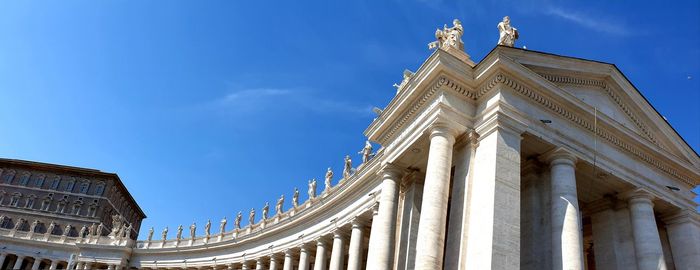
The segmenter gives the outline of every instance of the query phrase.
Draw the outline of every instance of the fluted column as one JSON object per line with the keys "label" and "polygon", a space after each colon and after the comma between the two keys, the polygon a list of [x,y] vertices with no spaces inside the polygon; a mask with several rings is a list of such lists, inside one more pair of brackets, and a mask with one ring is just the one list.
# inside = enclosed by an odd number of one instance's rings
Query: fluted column
{"label": "fluted column", "polygon": [[345,255],[344,247],[345,243],[345,234],[337,229],[333,234],[333,243],[330,262],[329,267],[330,270],[342,270],[344,263],[343,259]]}
{"label": "fluted column", "polygon": [[39,270],[40,265],[41,261],[41,258],[39,258],[35,257],[34,261],[31,268],[33,270]]}
{"label": "fluted column", "polygon": [[326,241],[322,239],[318,239],[316,242],[317,245],[316,249],[316,253],[314,266],[314,270],[326,270],[327,268],[327,264],[326,262],[327,258],[327,253],[326,248],[327,250],[327,245]]}
{"label": "fluted column", "polygon": [[283,270],[292,270],[293,266],[293,255],[291,250],[286,250],[284,254],[284,261]]}
{"label": "fluted column", "polygon": [[372,232],[370,236],[371,240],[368,255],[368,266],[371,265],[375,269],[390,269],[393,264],[395,241],[396,221],[398,198],[398,184],[405,170],[391,164],[387,164],[381,171],[382,179],[381,192],[379,200],[379,208],[378,214],[375,218],[377,222],[373,222]]}
{"label": "fluted column", "polygon": [[575,270],[584,269],[583,259],[582,230],[580,222],[580,214],[577,195],[575,172],[575,167],[576,157],[571,153],[563,148],[558,148],[546,154],[544,158],[550,163],[551,190],[552,249],[553,269],[571,269]]}
{"label": "fluted column", "polygon": [[364,235],[365,221],[358,217],[357,217],[352,220],[351,229],[351,234],[349,247],[348,254],[348,270],[360,270],[362,267],[362,259],[363,245]]}
{"label": "fluted column", "polygon": [[653,209],[654,204],[652,203],[653,195],[643,190],[639,189],[627,194],[631,220],[638,269],[643,270],[649,270],[666,269],[666,265]]}
{"label": "fluted column", "polygon": [[23,256],[17,255],[17,258],[14,265],[12,269],[21,269],[22,263],[25,257],[26,256]]}
{"label": "fluted column", "polygon": [[[59,262],[57,261],[59,260],[52,260],[50,265],[49,270],[56,270]],[[114,270],[114,267],[113,264],[111,270]]]}
{"label": "fluted column", "polygon": [[302,245],[300,248],[299,263],[298,270],[308,270],[310,262],[309,261],[309,252],[310,252],[306,246],[307,245]]}
{"label": "fluted column", "polygon": [[423,194],[420,219],[417,238],[416,257],[415,269],[442,269],[445,240],[445,226],[447,214],[450,179],[450,172],[452,164],[452,155],[455,138],[457,131],[446,125],[438,124],[430,128],[430,144]]}

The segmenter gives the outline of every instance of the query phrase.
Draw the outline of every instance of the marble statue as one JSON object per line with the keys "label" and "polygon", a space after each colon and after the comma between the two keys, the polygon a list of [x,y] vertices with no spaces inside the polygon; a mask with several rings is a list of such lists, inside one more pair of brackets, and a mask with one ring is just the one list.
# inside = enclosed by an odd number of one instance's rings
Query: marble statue
{"label": "marble statue", "polygon": [[276,214],[278,215],[282,213],[283,211],[282,206],[283,208],[284,200],[284,195],[281,195],[277,202],[276,207]]}
{"label": "marble statue", "polygon": [[68,236],[70,232],[72,226],[69,224],[70,225],[66,225],[66,227],[65,227],[63,232],[63,236]]}
{"label": "marble statue", "polygon": [[499,39],[497,44],[506,46],[513,47],[515,42],[518,38],[519,35],[517,29],[510,25],[510,20],[509,16],[504,16],[503,21],[498,24],[497,27],[499,31]]}
{"label": "marble statue", "polygon": [[299,192],[298,188],[295,187],[294,194],[293,193],[292,203],[294,208],[298,207],[298,204]]}
{"label": "marble statue", "polygon": [[167,238],[168,231],[168,227],[165,227],[162,232],[161,237],[162,235],[162,239],[164,242]]}
{"label": "marble statue", "polygon": [[269,202],[266,202],[263,208],[262,209],[262,220],[264,220],[268,219],[269,207]]}
{"label": "marble statue", "polygon": [[177,229],[176,239],[178,240],[182,239],[182,235],[183,229],[182,225],[180,224]]}
{"label": "marble statue", "polygon": [[119,238],[123,238],[122,239],[129,235],[130,235],[130,233],[131,225],[124,222],[121,229],[120,228]]}
{"label": "marble statue", "polygon": [[253,226],[251,225],[255,224],[255,209],[253,208],[252,207],[249,213],[249,226]]}
{"label": "marble statue", "polygon": [[205,225],[205,234],[207,237],[210,236],[211,223],[211,219],[210,221],[209,219]]}
{"label": "marble statue", "polygon": [[308,195],[309,199],[311,199],[315,198],[316,194],[316,180],[315,178],[311,180],[310,180],[308,184]]}
{"label": "marble statue", "polygon": [[112,236],[118,236],[120,232],[118,231],[121,229],[122,225],[122,218],[120,215],[116,214],[115,214],[113,215],[112,216],[112,232],[109,234]]}
{"label": "marble statue", "polygon": [[151,241],[154,233],[154,229],[152,226],[149,230],[147,240],[149,242]]}
{"label": "marble statue", "polygon": [[98,226],[94,223],[92,223],[90,227],[88,229],[88,233],[91,237],[92,236],[96,234],[96,226]]}
{"label": "marble statue", "polygon": [[444,49],[453,48],[463,50],[463,46],[462,37],[464,31],[460,21],[457,19],[453,19],[453,27],[448,28],[445,24],[442,30],[436,29],[435,36],[437,40],[428,44],[429,49],[441,48]]}
{"label": "marble statue", "polygon": [[234,221],[234,225],[235,229],[239,229],[241,228],[240,226],[242,218],[242,213],[243,212],[239,211]]}
{"label": "marble statue", "polygon": [[[403,77],[402,81],[398,84],[394,83],[394,85],[393,85],[397,90],[398,92],[405,84],[409,83],[408,82],[414,74],[413,72],[407,69],[406,68],[403,72]],[[379,114],[381,114],[380,112]]]}
{"label": "marble statue", "polygon": [[352,172],[352,161],[349,155],[346,155],[345,159],[344,160],[343,179],[345,179],[347,180],[350,176]]}
{"label": "marble statue", "polygon": [[33,232],[31,233],[35,232],[35,230],[37,226],[40,223],[38,222],[40,221],[36,220],[31,224],[29,232]]}
{"label": "marble statue", "polygon": [[329,167],[325,175],[325,187],[324,192],[328,192],[330,190],[331,186],[331,181],[333,177],[333,172],[331,168]]}
{"label": "marble statue", "polygon": [[85,237],[85,234],[87,230],[87,225],[83,225],[80,230],[79,233],[78,237],[82,238]]}
{"label": "marble statue", "polygon": [[25,221],[23,218],[20,218],[15,224],[14,228],[12,229],[16,230],[19,230],[22,225]]}
{"label": "marble statue", "polygon": [[221,220],[220,225],[220,234],[223,234],[225,232],[225,228],[227,223],[227,218],[225,217]]}
{"label": "marble statue", "polygon": [[366,141],[364,148],[359,152],[357,153],[362,155],[362,159],[363,163],[366,163],[373,155],[372,151],[373,149],[372,144],[368,141]]}
{"label": "marble statue", "polygon": [[52,234],[55,228],[56,224],[54,221],[52,221],[49,226],[46,233],[48,234]]}
{"label": "marble statue", "polygon": [[98,236],[102,236],[102,233],[104,229],[104,224],[102,223],[100,223],[97,228],[96,235]]}
{"label": "marble statue", "polygon": [[193,223],[190,227],[190,238],[193,239],[195,238],[196,232],[196,224],[194,221]]}

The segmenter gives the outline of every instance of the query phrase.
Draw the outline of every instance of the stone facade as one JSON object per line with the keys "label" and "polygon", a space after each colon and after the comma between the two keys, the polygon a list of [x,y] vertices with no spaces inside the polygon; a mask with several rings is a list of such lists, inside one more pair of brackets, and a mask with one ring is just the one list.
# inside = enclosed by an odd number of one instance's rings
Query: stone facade
{"label": "stone facade", "polygon": [[700,263],[700,217],[692,188],[700,184],[700,158],[661,117],[614,65],[497,45],[479,64],[471,61],[461,45],[461,24],[440,31],[435,51],[416,72],[404,77],[394,98],[363,133],[381,147],[355,168],[348,168],[340,180],[329,179],[320,195],[310,183],[309,198],[301,201],[296,195],[271,216],[250,214],[254,223],[241,228],[240,213],[231,229],[222,224],[219,232],[183,236],[181,231],[150,235],[144,242],[106,236],[68,237],[41,240],[5,226],[0,232],[3,247],[1,261],[11,257],[25,258],[24,268],[40,269],[50,262],[36,263],[49,250],[70,264],[59,266],[72,268],[205,269],[336,270],[345,269],[696,269]]}

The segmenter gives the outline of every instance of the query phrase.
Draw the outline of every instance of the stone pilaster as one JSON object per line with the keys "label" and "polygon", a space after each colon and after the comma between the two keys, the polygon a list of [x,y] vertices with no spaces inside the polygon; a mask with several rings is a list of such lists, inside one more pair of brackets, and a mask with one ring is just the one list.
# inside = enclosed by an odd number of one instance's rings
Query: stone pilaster
{"label": "stone pilaster", "polygon": [[577,158],[569,151],[563,148],[557,148],[543,155],[543,159],[549,163],[551,183],[551,209],[552,231],[552,247],[553,269],[584,269],[583,252],[583,242],[580,211],[578,203],[575,172],[575,165]]}
{"label": "stone pilaster", "polygon": [[623,195],[628,199],[632,225],[638,269],[643,270],[651,270],[666,269],[666,264],[662,248],[654,213],[653,195],[645,190],[638,189]]}
{"label": "stone pilaster", "polygon": [[430,143],[428,157],[419,225],[417,239],[416,256],[415,265],[416,269],[441,269],[443,264],[443,258],[445,242],[446,230],[445,226],[447,215],[449,192],[450,174],[452,163],[452,156],[455,137],[458,131],[447,124],[435,124],[430,128],[429,133]]}
{"label": "stone pilaster", "polygon": [[665,216],[663,220],[665,224],[673,258],[676,269],[691,269],[694,267],[700,267],[700,214],[691,209],[684,210]]}
{"label": "stone pilaster", "polygon": [[372,224],[371,244],[368,253],[368,264],[379,270],[386,269],[391,269],[393,262],[395,243],[395,238],[399,183],[405,170],[391,164],[386,164],[380,173],[382,176],[381,192],[379,202],[379,209],[378,214]]}

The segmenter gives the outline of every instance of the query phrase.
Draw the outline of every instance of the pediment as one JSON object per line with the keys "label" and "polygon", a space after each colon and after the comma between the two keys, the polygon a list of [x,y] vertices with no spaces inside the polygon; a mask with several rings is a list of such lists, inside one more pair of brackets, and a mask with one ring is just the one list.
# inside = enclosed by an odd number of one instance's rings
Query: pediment
{"label": "pediment", "polygon": [[575,97],[582,102],[595,108],[600,113],[611,119],[623,129],[630,131],[664,153],[670,154],[691,167],[700,168],[700,157],[673,129],[614,65],[600,62],[511,48],[500,48],[499,53],[509,59],[555,85],[559,89]]}

